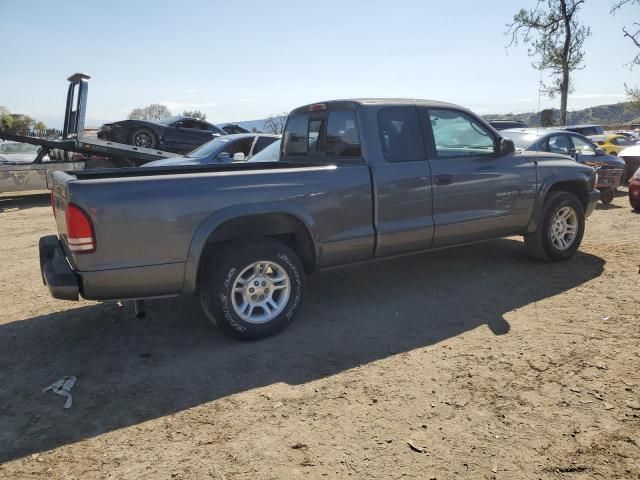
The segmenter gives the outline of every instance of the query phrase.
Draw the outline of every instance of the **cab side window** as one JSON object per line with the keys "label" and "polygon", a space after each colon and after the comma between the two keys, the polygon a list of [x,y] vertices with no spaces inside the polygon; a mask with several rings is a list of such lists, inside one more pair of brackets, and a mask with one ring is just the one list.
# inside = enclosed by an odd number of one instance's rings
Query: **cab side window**
{"label": "cab side window", "polygon": [[432,129],[437,158],[466,157],[488,156],[496,154],[496,140],[494,136],[487,128],[465,113],[460,111],[444,109],[429,109],[429,119]]}

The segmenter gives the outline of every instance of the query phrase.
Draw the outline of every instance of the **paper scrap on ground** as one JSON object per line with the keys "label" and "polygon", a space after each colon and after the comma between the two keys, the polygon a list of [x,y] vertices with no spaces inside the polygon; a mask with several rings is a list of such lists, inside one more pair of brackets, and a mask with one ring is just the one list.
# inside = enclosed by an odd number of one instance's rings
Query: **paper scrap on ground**
{"label": "paper scrap on ground", "polygon": [[69,409],[72,405],[72,396],[70,392],[74,386],[77,380],[76,376],[66,376],[61,379],[53,383],[47,387],[43,389],[43,393],[44,392],[51,390],[56,394],[60,396],[66,397],[67,399],[64,405],[64,409]]}

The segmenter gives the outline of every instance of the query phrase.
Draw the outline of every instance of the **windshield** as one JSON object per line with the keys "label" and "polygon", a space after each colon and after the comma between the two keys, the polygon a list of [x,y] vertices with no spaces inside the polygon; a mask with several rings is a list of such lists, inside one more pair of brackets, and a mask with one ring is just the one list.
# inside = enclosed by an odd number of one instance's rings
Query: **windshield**
{"label": "windshield", "polygon": [[170,116],[172,117],[167,117],[156,120],[154,122],[159,124],[166,125],[170,125],[181,119],[183,117],[175,116]]}
{"label": "windshield", "polygon": [[277,140],[260,152],[249,159],[249,162],[274,162],[279,161],[280,156],[280,152],[281,140]]}
{"label": "windshield", "polygon": [[231,140],[227,137],[219,137],[209,142],[204,144],[192,151],[188,153],[185,157],[190,158],[204,158],[216,153],[226,145]]}
{"label": "windshield", "polygon": [[0,155],[3,154],[7,155],[10,154],[28,154],[30,153],[37,154],[39,147],[35,145],[16,143],[0,143]]}
{"label": "windshield", "polygon": [[504,137],[513,141],[517,149],[523,150],[527,148],[537,141],[539,137],[538,135],[532,133],[522,132],[510,132],[502,131]]}

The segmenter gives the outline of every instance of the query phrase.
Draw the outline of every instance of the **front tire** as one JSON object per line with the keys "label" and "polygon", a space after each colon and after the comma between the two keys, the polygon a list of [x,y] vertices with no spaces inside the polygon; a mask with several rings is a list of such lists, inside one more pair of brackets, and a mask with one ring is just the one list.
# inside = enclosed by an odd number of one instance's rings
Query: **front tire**
{"label": "front tire", "polygon": [[615,195],[615,192],[613,188],[605,187],[600,190],[601,192],[600,199],[602,203],[606,205],[611,204],[614,199]]}
{"label": "front tire", "polygon": [[547,261],[561,261],[572,257],[579,247],[584,234],[585,222],[584,208],[576,196],[570,193],[557,191],[549,193],[544,205],[542,219],[535,232],[525,234],[524,238],[527,251],[532,257]]}
{"label": "front tire", "polygon": [[268,238],[245,243],[238,246],[225,255],[213,255],[203,274],[203,282],[200,294],[200,298],[203,310],[211,322],[226,334],[241,340],[254,340],[268,337],[281,331],[288,326],[294,317],[301,303],[304,289],[304,271],[301,263],[294,251],[281,242]]}

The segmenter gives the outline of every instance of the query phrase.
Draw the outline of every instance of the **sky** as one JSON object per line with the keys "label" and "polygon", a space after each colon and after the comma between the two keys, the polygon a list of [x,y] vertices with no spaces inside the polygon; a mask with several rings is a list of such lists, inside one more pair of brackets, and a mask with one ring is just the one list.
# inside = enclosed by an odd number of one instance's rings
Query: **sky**
{"label": "sky", "polygon": [[[357,97],[402,97],[436,99],[460,104],[481,114],[537,111],[540,73],[532,67],[525,45],[506,49],[509,38],[504,31],[517,9],[534,7],[537,0],[386,0],[324,0],[314,3],[297,0],[246,1],[192,0],[64,0],[0,0],[0,104],[15,113],[25,113],[57,128],[62,124],[68,76],[79,71],[90,75],[87,126],[124,119],[132,109],[154,103],[166,104],[175,115],[192,108],[202,110],[213,123],[259,119],[316,101]],[[622,37],[622,26],[640,20],[640,6],[630,6],[613,16],[608,13],[615,0],[587,0],[579,16],[593,31],[586,43],[585,69],[573,73],[575,92],[569,97],[569,110],[624,101],[624,84],[640,85],[640,67],[632,71],[627,64],[635,55],[631,41]],[[559,107],[559,101],[542,98],[541,107]]]}

